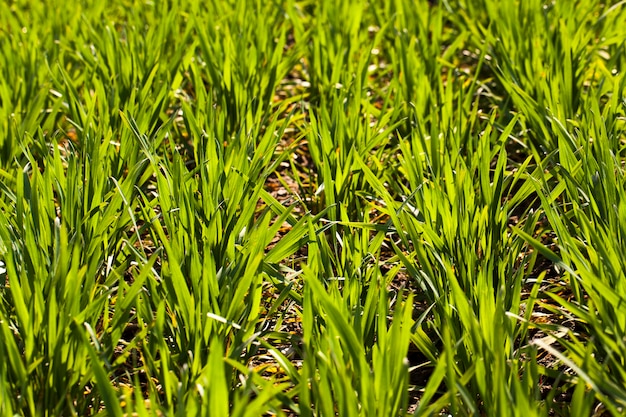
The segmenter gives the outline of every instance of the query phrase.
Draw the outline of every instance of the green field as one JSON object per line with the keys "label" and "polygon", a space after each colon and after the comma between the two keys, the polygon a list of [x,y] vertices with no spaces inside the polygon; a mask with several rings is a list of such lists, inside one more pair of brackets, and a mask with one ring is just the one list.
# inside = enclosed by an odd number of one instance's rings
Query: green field
{"label": "green field", "polygon": [[626,416],[626,1],[567,0],[305,0],[170,0],[58,1],[0,0],[0,417],[9,416],[521,416]]}

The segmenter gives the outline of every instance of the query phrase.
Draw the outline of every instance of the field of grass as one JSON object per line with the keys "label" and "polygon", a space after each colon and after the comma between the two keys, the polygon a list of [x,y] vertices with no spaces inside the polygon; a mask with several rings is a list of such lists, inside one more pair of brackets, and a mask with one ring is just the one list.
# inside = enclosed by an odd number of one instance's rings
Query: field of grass
{"label": "field of grass", "polygon": [[405,416],[621,416],[626,409],[626,2],[591,0],[397,0],[347,1],[173,0],[58,1],[0,0],[0,416]]}

